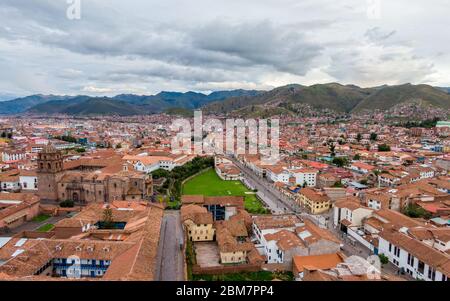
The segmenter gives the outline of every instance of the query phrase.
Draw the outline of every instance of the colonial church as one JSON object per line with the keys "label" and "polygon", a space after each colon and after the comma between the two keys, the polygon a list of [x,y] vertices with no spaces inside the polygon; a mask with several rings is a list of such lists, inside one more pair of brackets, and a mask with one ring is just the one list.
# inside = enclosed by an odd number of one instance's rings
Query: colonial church
{"label": "colonial church", "polygon": [[121,157],[113,153],[106,155],[85,159],[81,159],[67,162],[63,162],[62,154],[51,145],[46,145],[38,155],[38,194],[42,200],[60,201],[69,200],[82,203],[101,202],[108,202],[116,200],[132,201],[136,201],[150,198],[153,192],[153,184],[151,175],[133,170],[132,166],[122,160]]}

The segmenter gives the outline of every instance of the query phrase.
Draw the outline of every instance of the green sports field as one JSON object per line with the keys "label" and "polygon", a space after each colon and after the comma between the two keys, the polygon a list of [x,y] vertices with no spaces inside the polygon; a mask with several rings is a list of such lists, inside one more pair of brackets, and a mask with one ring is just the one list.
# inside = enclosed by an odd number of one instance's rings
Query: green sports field
{"label": "green sports field", "polygon": [[240,181],[224,181],[218,177],[214,169],[210,169],[188,181],[184,184],[182,192],[183,195],[194,195],[217,196],[245,196],[245,209],[250,213],[268,213],[268,211],[257,198],[253,192],[248,190]]}

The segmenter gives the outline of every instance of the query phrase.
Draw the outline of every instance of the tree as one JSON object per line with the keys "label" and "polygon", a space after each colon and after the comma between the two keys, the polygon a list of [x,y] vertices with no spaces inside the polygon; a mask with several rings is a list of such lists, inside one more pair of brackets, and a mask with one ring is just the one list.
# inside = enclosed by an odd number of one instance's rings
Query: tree
{"label": "tree", "polygon": [[122,148],[122,144],[120,143],[116,145],[116,149],[118,149]]}
{"label": "tree", "polygon": [[343,185],[341,181],[338,181],[334,183],[333,187],[335,188],[339,188],[343,187]]}
{"label": "tree", "polygon": [[353,160],[357,161],[360,160],[360,155],[359,154],[355,154],[353,158]]}
{"label": "tree", "polygon": [[412,218],[420,218],[429,219],[432,217],[431,213],[427,211],[421,207],[415,204],[410,204],[405,208],[404,213],[404,214]]}
{"label": "tree", "polygon": [[378,145],[378,151],[381,152],[387,152],[391,150],[390,146],[386,144],[382,144]]}
{"label": "tree", "polygon": [[389,261],[387,256],[382,253],[378,255],[380,256],[379,257],[381,264],[388,264]]}
{"label": "tree", "polygon": [[356,138],[358,142],[360,142],[362,138],[362,136],[359,132],[357,135],[357,138]]}
{"label": "tree", "polygon": [[73,208],[74,206],[74,201],[72,200],[64,200],[66,201],[62,201],[60,204],[60,207],[65,208]]}
{"label": "tree", "polygon": [[370,140],[375,141],[377,140],[377,134],[375,133],[371,133],[370,136]]}
{"label": "tree", "polygon": [[331,156],[334,157],[335,155],[335,149],[336,147],[333,141],[331,141],[331,140],[326,143],[328,144],[331,154]]}
{"label": "tree", "polygon": [[153,179],[166,178],[169,176],[170,172],[166,170],[162,169],[158,169],[156,170],[151,173],[153,178]]}
{"label": "tree", "polygon": [[348,159],[346,158],[339,157],[335,157],[332,162],[334,164],[339,167],[342,167],[347,165],[348,163]]}
{"label": "tree", "polygon": [[103,227],[106,229],[112,228],[113,224],[113,214],[112,209],[108,206],[104,209],[103,214]]}

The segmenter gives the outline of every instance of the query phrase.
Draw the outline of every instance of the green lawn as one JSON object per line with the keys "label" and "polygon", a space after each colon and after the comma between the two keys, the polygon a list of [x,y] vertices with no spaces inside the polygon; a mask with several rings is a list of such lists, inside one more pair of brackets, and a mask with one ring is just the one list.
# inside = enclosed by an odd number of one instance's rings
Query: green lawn
{"label": "green lawn", "polygon": [[50,215],[42,214],[41,214],[37,216],[32,219],[32,221],[37,222],[42,222],[50,218]]}
{"label": "green lawn", "polygon": [[46,224],[37,229],[37,231],[42,232],[48,232],[54,228],[54,225],[52,224]]}
{"label": "green lawn", "polygon": [[254,193],[250,191],[239,181],[224,181],[218,177],[214,169],[211,169],[197,176],[185,183],[182,189],[182,195],[194,195],[217,196],[245,196],[245,209],[250,213],[269,213],[269,212],[256,197]]}

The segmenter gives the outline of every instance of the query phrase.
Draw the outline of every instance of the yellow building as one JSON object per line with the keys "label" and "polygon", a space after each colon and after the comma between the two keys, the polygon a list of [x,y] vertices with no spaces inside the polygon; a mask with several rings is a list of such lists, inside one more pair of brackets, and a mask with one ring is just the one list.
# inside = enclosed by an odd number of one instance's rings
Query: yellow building
{"label": "yellow building", "polygon": [[181,207],[181,217],[185,230],[187,237],[190,241],[198,242],[205,241],[214,241],[215,230],[213,227],[213,221],[212,214],[208,212],[206,208],[196,205],[186,205]]}
{"label": "yellow building", "polygon": [[320,214],[327,211],[331,208],[331,200],[322,192],[309,188],[304,188],[299,191],[298,201],[300,205],[306,208],[313,214]]}

